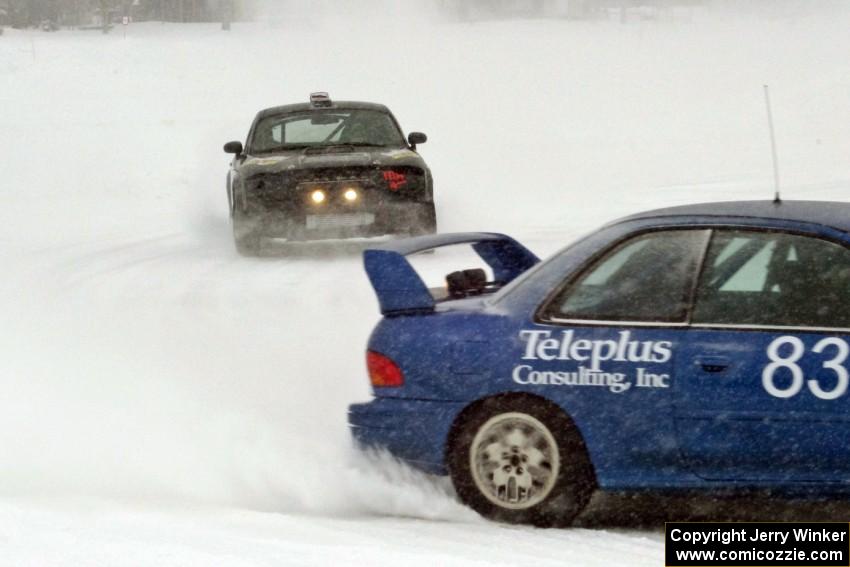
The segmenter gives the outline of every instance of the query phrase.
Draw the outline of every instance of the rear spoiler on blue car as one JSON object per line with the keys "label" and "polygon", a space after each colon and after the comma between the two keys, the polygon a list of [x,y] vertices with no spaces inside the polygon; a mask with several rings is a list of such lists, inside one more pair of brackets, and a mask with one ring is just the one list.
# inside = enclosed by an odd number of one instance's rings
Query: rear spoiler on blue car
{"label": "rear spoiler on blue car", "polygon": [[389,315],[434,311],[435,301],[427,286],[408,261],[405,256],[441,247],[468,243],[493,271],[494,279],[503,286],[539,262],[539,258],[511,237],[496,233],[450,233],[422,236],[391,242],[364,251],[364,263],[367,274],[378,298],[382,314]]}

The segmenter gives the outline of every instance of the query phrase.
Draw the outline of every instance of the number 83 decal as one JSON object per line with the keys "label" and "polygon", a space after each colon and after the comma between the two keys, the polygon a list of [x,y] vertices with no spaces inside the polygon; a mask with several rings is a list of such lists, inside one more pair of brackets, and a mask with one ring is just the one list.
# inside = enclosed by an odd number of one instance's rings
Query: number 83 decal
{"label": "number 83 decal", "polygon": [[[812,394],[821,399],[832,400],[844,395],[847,391],[850,380],[850,375],[843,364],[850,353],[850,348],[845,340],[834,337],[827,337],[817,342],[812,348],[812,352],[820,354],[826,351],[828,355],[834,352],[834,357],[822,363],[822,367],[834,372],[837,380],[835,386],[831,389],[825,391],[817,379],[804,379],[803,369],[797,364],[806,351],[803,341],[797,337],[791,336],[781,336],[771,342],[767,349],[767,355],[770,362],[764,369],[762,373],[762,383],[765,390],[773,396],[780,398],[789,398],[799,393],[805,382]],[[781,388],[776,385],[775,379],[776,371],[785,368],[791,373],[791,382],[786,388]],[[780,351],[785,345],[789,345],[791,349],[787,356],[781,356]]]}

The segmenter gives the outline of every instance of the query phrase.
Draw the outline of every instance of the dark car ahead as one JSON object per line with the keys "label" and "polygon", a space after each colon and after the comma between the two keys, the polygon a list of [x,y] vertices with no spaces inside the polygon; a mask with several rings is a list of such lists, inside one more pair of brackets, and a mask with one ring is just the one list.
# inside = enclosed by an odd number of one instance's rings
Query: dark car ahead
{"label": "dark car ahead", "polygon": [[392,235],[422,235],[436,232],[436,220],[431,172],[415,148],[428,139],[421,132],[412,132],[405,138],[397,121],[387,107],[376,103],[333,101],[324,93],[313,93],[309,103],[294,104],[266,109],[258,113],[250,129],[245,146],[239,141],[224,145],[225,151],[235,155],[226,181],[235,243],[239,253],[250,255],[258,252],[265,237],[297,241]]}

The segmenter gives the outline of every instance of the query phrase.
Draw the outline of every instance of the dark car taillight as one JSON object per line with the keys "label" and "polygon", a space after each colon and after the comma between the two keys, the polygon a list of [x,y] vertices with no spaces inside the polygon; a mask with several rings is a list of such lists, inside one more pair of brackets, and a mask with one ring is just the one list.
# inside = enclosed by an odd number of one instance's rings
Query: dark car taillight
{"label": "dark car taillight", "polygon": [[404,377],[402,372],[398,365],[388,357],[382,354],[372,351],[367,351],[367,368],[371,383],[374,387],[398,387],[404,385]]}
{"label": "dark car taillight", "polygon": [[407,184],[407,174],[401,171],[391,170],[385,170],[383,173],[383,177],[391,191],[397,191]]}

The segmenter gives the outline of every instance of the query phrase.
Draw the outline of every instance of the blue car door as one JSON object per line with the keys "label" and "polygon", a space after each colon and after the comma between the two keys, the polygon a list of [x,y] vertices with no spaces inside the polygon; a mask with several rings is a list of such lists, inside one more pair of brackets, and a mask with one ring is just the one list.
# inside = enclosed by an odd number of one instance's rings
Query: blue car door
{"label": "blue car door", "polygon": [[589,266],[566,279],[542,310],[537,325],[519,332],[524,355],[513,371],[513,382],[530,391],[543,393],[563,406],[582,429],[589,446],[603,448],[592,455],[599,476],[612,478],[630,470],[632,484],[643,482],[651,484],[671,471],[671,464],[678,459],[672,412],[675,361],[685,332],[699,265],[711,231],[703,229],[670,228],[630,235],[598,256]]}
{"label": "blue car door", "polygon": [[848,393],[848,360],[850,336],[850,252],[844,243],[823,239],[811,234],[743,228],[718,228],[713,231],[696,292],[690,327],[676,359],[675,414],[678,442],[684,461],[692,472],[705,479],[738,482],[825,482],[850,480],[850,397]]}

